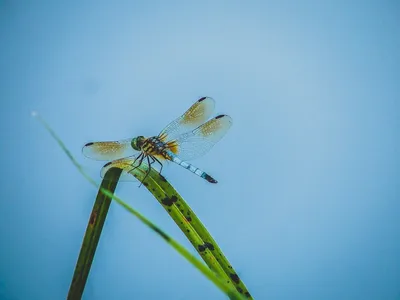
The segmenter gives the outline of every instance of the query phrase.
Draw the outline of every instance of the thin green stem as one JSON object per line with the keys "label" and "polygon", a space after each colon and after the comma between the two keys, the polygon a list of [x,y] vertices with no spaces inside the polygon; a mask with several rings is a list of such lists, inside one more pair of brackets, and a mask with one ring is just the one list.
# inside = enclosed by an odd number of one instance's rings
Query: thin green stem
{"label": "thin green stem", "polygon": [[[68,295],[68,300],[81,299],[84,291],[85,286],[95,254],[102,230],[112,199],[99,190],[89,220],[75,269]],[[102,181],[101,188],[107,189],[112,193],[114,193],[122,170],[120,169],[112,168],[105,176],[104,180]]]}

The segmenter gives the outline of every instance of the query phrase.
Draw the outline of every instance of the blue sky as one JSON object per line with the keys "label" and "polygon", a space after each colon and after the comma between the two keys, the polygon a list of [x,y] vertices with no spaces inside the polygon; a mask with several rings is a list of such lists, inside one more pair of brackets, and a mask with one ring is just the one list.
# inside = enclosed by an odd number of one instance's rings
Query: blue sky
{"label": "blue sky", "polygon": [[[4,106],[0,112],[3,174],[1,179],[0,224],[0,298],[9,300],[32,299],[62,299],[66,296],[96,192],[81,176],[43,128],[30,117],[30,110],[37,110],[53,127],[90,174],[99,180],[100,163],[86,159],[81,155],[81,146],[90,141],[120,139],[140,135],[155,135],[170,121],[182,113],[201,96],[212,96],[217,102],[216,113],[227,113],[233,118],[234,124],[227,136],[204,157],[193,162],[220,181],[214,186],[171,163],[163,173],[189,203],[217,241],[256,299],[400,299],[400,161],[399,156],[400,84],[400,7],[396,1],[205,1],[198,2],[160,1],[0,1],[0,97]],[[112,205],[103,232],[83,299],[225,299],[224,295],[156,235],[117,205]],[[143,187],[139,189],[134,182],[118,185],[118,195],[155,222],[194,253],[193,249],[162,208]]]}

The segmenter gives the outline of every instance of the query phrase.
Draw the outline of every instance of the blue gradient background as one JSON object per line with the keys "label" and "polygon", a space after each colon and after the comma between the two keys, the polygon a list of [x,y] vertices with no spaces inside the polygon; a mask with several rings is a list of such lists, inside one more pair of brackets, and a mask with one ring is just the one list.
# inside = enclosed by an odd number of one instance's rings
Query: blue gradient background
{"label": "blue gradient background", "polygon": [[[218,178],[219,185],[211,185],[177,166],[169,165],[164,173],[189,203],[216,239],[256,299],[400,299],[400,162],[399,158],[400,34],[400,4],[396,1],[204,1],[199,2],[157,1],[4,1],[0,2],[0,66],[2,198],[0,202],[0,298],[9,300],[32,299],[65,299],[96,192],[81,176],[49,135],[29,114],[32,109],[44,116],[91,175],[99,179],[101,163],[84,159],[81,154],[81,146],[89,141],[121,139],[141,134],[153,135],[201,96],[212,96],[217,102],[217,112],[233,116],[234,125],[226,137],[207,155],[193,163]],[[224,295],[162,240],[118,205],[111,206],[83,299],[225,299]],[[190,245],[162,208],[144,188],[138,189],[136,184],[119,184],[118,194],[194,252]]]}

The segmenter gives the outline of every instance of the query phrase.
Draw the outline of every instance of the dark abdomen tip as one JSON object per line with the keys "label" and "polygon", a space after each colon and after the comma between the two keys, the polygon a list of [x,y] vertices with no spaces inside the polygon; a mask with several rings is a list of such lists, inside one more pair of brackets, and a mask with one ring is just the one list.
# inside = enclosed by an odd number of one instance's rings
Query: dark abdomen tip
{"label": "dark abdomen tip", "polygon": [[205,178],[208,182],[213,183],[218,183],[218,181],[214,179],[214,178],[207,174],[204,175],[204,180]]}
{"label": "dark abdomen tip", "polygon": [[86,144],[85,143],[84,147],[93,145],[95,143],[92,142],[90,142]]}
{"label": "dark abdomen tip", "polygon": [[222,114],[217,116],[216,115],[215,119],[218,119],[223,117],[227,115]]}
{"label": "dark abdomen tip", "polygon": [[198,102],[200,102],[206,99],[208,97],[203,97],[199,99]]}

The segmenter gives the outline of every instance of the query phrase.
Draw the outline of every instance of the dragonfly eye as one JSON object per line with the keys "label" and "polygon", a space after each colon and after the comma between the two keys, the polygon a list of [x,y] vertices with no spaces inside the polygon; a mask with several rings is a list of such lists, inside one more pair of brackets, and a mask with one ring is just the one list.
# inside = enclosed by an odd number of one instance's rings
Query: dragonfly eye
{"label": "dragonfly eye", "polygon": [[131,145],[134,150],[140,151],[143,144],[143,141],[146,139],[142,136],[138,136],[138,137],[132,139]]}

